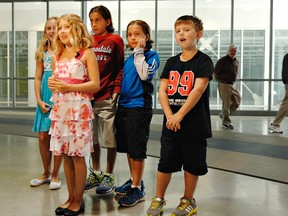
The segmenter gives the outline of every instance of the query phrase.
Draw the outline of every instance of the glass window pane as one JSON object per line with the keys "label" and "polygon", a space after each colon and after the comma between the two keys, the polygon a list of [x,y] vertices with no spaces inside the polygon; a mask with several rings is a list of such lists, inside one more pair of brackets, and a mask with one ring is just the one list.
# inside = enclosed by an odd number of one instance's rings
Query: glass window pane
{"label": "glass window pane", "polygon": [[151,30],[155,30],[155,5],[154,3],[153,5],[151,1],[121,1],[121,24],[123,24],[121,28],[125,31],[127,26],[130,21],[138,19],[143,20],[150,26]]}
{"label": "glass window pane", "polygon": [[220,110],[222,106],[222,102],[219,95],[218,88],[218,82],[214,80],[212,80],[211,82],[210,80],[209,91],[210,94],[209,95],[210,109],[215,110]]}
{"label": "glass window pane", "polygon": [[[199,50],[207,54],[212,60],[215,66],[218,59],[222,57],[227,54],[227,49],[230,44],[231,38],[231,30],[230,32],[231,24],[231,0],[207,1],[201,0],[196,2],[196,16],[201,19],[203,23],[204,31],[202,38],[199,40],[198,45]],[[210,109],[221,109],[222,102],[219,96],[217,85],[218,83],[213,80],[210,83]],[[221,14],[221,16],[218,15]]]}
{"label": "glass window pane", "polygon": [[285,0],[276,0],[278,1],[273,1],[274,3],[274,8],[273,6],[274,11],[273,15],[274,15],[273,19],[274,35],[274,49],[273,53],[274,61],[274,71],[272,71],[272,78],[277,79],[281,79],[282,77],[281,73],[282,71],[282,64],[283,58],[286,53],[288,53],[288,39],[287,41],[288,35],[288,22],[287,24],[288,16],[287,10],[288,2]]}
{"label": "glass window pane", "polygon": [[72,13],[76,14],[80,16],[81,16],[81,2],[69,1],[50,1],[49,4],[49,16],[56,16],[60,17],[62,15]]}
{"label": "glass window pane", "polygon": [[[121,25],[122,33],[121,35],[123,39],[125,44],[127,43],[126,36],[126,28],[130,21],[138,19],[145,21],[150,27],[151,29],[151,37],[154,41],[155,37],[155,36],[153,32],[155,32],[155,4],[151,4],[151,1],[121,1]],[[127,58],[127,56],[132,53],[128,50],[125,50],[125,55]],[[155,49],[154,45],[152,49]]]}
{"label": "glass window pane", "polygon": [[12,16],[11,18],[12,10],[12,4],[10,3],[0,3],[0,78],[1,76],[0,83],[0,107],[8,107],[12,105],[10,102],[10,90],[9,79],[8,79],[11,73],[12,60],[10,59],[11,53],[10,47],[11,43],[10,37],[12,29]]}
{"label": "glass window pane", "polygon": [[9,91],[10,87],[8,82],[10,81],[7,79],[0,79],[0,107],[8,107],[12,105],[9,93],[10,93]]}
{"label": "glass window pane", "polygon": [[264,101],[264,93],[265,93],[264,89],[268,87],[268,82],[260,81],[239,81],[238,83],[237,81],[237,86],[240,90],[240,94],[242,98],[241,104],[240,106],[240,110],[267,110],[267,106],[265,106]]}
{"label": "glass window pane", "polygon": [[271,96],[271,110],[278,111],[279,108],[285,95],[285,86],[282,81],[276,81],[271,83],[272,84],[272,88],[270,96]]}
{"label": "glass window pane", "polygon": [[8,77],[9,75],[9,64],[8,66],[9,57],[8,46],[9,48],[8,41],[9,31],[2,31],[1,29],[0,34],[0,77]]}
{"label": "glass window pane", "polygon": [[[243,66],[239,68],[242,68],[241,72],[239,76],[242,78],[242,77],[246,79],[264,79],[265,77],[265,71],[264,73],[265,66],[264,61],[265,63],[265,31],[263,30],[244,30],[243,33],[243,48],[242,65]],[[266,72],[267,70],[266,76],[268,76],[268,72],[269,70],[267,68]],[[269,61],[268,59],[267,57],[267,61]]]}
{"label": "glass window pane", "polygon": [[193,11],[193,2],[190,0],[183,1],[159,0],[158,3],[158,20],[157,43],[157,50],[159,54],[160,58],[160,66],[158,72],[156,75],[157,79],[160,76],[163,69],[168,58],[177,54],[181,51],[180,47],[177,44],[174,37],[174,24],[177,18],[183,15],[188,14],[192,15]]}
{"label": "glass window pane", "polygon": [[213,30],[220,29],[226,29],[226,30],[231,28],[231,0],[219,0],[215,1],[201,0],[197,0],[196,3],[196,16],[200,18],[203,22],[204,26],[204,30],[213,29]]}
{"label": "glass window pane", "polygon": [[[268,95],[267,91],[269,82],[267,81],[237,81],[236,84],[242,98],[240,106],[237,110],[268,110],[267,102],[268,101],[264,100],[264,95]],[[217,82],[213,80],[210,84],[210,108],[220,110],[222,107],[222,101],[219,96],[218,89],[218,84]]]}
{"label": "glass window pane", "polygon": [[27,98],[28,92],[28,80],[26,79],[16,79],[14,83],[15,87],[14,90],[16,91],[14,92],[16,96],[15,102],[15,106],[18,107],[27,107],[28,101],[28,96]]}
{"label": "glass window pane", "polygon": [[28,77],[28,31],[16,31],[15,34],[15,64],[15,76],[18,77]]}
{"label": "glass window pane", "polygon": [[[35,106],[35,98],[34,87],[33,82],[28,82],[27,78],[33,80],[35,73],[36,67],[35,56],[35,52],[38,46],[37,35],[37,31],[43,31],[46,18],[46,8],[47,4],[43,2],[28,2],[22,3],[15,3],[15,30],[14,34],[15,44],[15,52],[14,56],[15,60],[14,69],[14,77],[17,79],[12,83],[15,85],[14,88],[15,106]],[[23,17],[25,18],[25,22],[23,22]]]}
{"label": "glass window pane", "polygon": [[9,32],[11,32],[12,28],[12,19],[11,15],[12,11],[12,4],[10,3],[0,3],[0,77],[8,77],[9,75],[10,64],[9,66],[8,63],[11,62],[9,56],[10,52],[8,48],[9,46]]}
{"label": "glass window pane", "polygon": [[[270,5],[270,0],[257,0],[253,1],[247,0],[243,0],[241,1],[235,1],[235,14],[234,25],[237,42],[241,41],[241,53],[242,53],[240,61],[240,70],[239,76],[248,79],[260,79],[269,77],[269,40],[270,34],[269,23],[270,11],[269,13]],[[237,32],[240,31],[241,35]]]}
{"label": "glass window pane", "polygon": [[[131,20],[138,19],[144,20],[150,25],[152,32],[151,36],[157,46],[152,48],[157,50],[160,56],[160,67],[154,81],[155,87],[154,95],[155,108],[161,109],[157,96],[159,81],[159,77],[168,58],[182,51],[174,39],[174,23],[177,18],[182,15],[195,13],[204,23],[204,34],[198,45],[199,49],[211,57],[215,65],[219,58],[227,54],[227,50],[232,41],[238,48],[237,57],[240,62],[238,86],[243,97],[240,110],[277,110],[284,96],[284,86],[281,80],[282,62],[284,56],[288,51],[288,28],[286,8],[287,0],[272,1],[268,0],[258,0],[252,1],[248,0],[234,1],[233,36],[231,29],[231,0],[219,0],[215,1],[195,0],[195,8],[193,8],[193,0],[157,0],[157,30],[156,26],[155,13],[156,6],[155,1],[146,0],[142,1],[120,0],[121,13],[120,22],[118,18],[119,2],[114,0],[90,1],[70,1],[49,1],[49,16],[59,16],[69,13],[75,13],[82,17],[82,2],[84,2],[85,10],[88,14],[83,14],[89,31],[91,31],[88,13],[93,6],[104,5],[109,9],[112,15],[115,32],[120,34],[126,44],[126,27]],[[14,1],[15,15],[14,29],[12,29],[12,3],[0,3],[0,106],[8,107],[14,105],[23,107],[35,106],[35,96],[33,84],[33,80],[35,73],[35,64],[34,55],[41,37],[46,17],[47,1]],[[210,87],[210,103],[211,109],[221,109],[221,100],[218,93],[217,83],[212,79]],[[273,3],[273,39],[272,50],[270,50],[270,3]],[[132,53],[128,50],[125,50],[125,57]],[[272,53],[272,65],[269,65],[270,59],[270,53]],[[274,79],[271,81],[263,81],[266,79]],[[271,92],[268,91],[271,84]]]}
{"label": "glass window pane", "polygon": [[242,1],[235,1],[234,18],[234,26],[235,30],[234,33],[235,43],[238,47],[238,57],[240,64],[239,78],[243,79],[240,86],[243,99],[240,109],[245,110],[268,110],[269,82],[261,81],[245,81],[245,79],[269,79],[269,45],[270,31],[269,27],[270,17],[270,0],[257,0],[253,1],[245,0]]}
{"label": "glass window pane", "polygon": [[[205,1],[196,1],[196,15],[203,21],[204,32],[203,36],[200,40],[198,45],[200,50],[210,56],[214,63],[215,64],[220,57],[227,54],[227,49],[230,44],[231,40],[231,34],[230,30],[231,26],[231,1],[229,0]],[[218,15],[221,14],[221,16]]]}

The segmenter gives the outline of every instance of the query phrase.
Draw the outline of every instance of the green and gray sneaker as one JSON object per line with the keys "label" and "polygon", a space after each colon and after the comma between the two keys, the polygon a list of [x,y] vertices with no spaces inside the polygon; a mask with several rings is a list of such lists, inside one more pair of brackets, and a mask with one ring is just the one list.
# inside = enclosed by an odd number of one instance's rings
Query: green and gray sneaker
{"label": "green and gray sneaker", "polygon": [[101,182],[97,188],[96,189],[96,193],[99,194],[106,194],[111,192],[115,189],[116,185],[116,183],[115,176],[112,174],[105,173],[103,178]]}
{"label": "green and gray sneaker", "polygon": [[90,172],[86,181],[85,188],[85,190],[87,190],[97,186],[100,184],[104,176],[104,174],[101,170],[100,172],[96,172],[92,170],[90,170]]}
{"label": "green and gray sneaker", "polygon": [[152,198],[152,201],[150,207],[148,208],[146,216],[159,216],[163,215],[163,206],[166,205],[166,201],[164,199],[158,198],[154,197],[156,198]]}
{"label": "green and gray sneaker", "polygon": [[191,201],[187,199],[183,198],[181,198],[180,201],[180,203],[176,209],[174,209],[171,215],[172,216],[190,216],[197,213],[197,208],[195,199],[194,199]]}

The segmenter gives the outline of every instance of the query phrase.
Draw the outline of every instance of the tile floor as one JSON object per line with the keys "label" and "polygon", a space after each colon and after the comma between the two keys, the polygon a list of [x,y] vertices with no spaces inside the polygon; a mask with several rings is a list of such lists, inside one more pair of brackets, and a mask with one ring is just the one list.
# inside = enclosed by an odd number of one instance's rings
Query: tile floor
{"label": "tile floor", "polygon": [[[213,138],[209,140],[207,161],[209,166],[209,171],[207,175],[200,177],[195,196],[199,210],[197,215],[202,216],[259,216],[265,215],[278,216],[287,214],[288,192],[288,139],[288,126],[286,118],[281,126],[284,130],[284,134],[272,134],[266,129],[274,117],[232,116],[234,130],[222,129],[220,119],[216,116],[212,116]],[[1,216],[27,215],[45,216],[54,215],[55,208],[67,198],[67,189],[62,167],[60,171],[60,176],[62,180],[62,189],[50,192],[48,184],[35,188],[29,186],[30,180],[38,176],[42,171],[41,159],[39,153],[37,135],[30,132],[33,116],[32,112],[0,111],[0,200]],[[146,161],[144,179],[146,190],[146,201],[130,208],[119,208],[113,193],[108,195],[95,195],[95,189],[88,190],[84,196],[86,207],[84,215],[122,216],[139,215],[144,215],[155,192],[155,175],[158,161],[159,149],[159,140],[162,116],[154,115],[151,126],[151,134],[148,146],[148,154],[150,155]],[[175,173],[173,177],[167,192],[164,216],[169,215],[173,208],[177,206],[183,190],[183,173]],[[119,185],[128,179],[129,173],[125,154],[118,154],[115,173]],[[104,164],[106,152],[104,148],[101,160]]]}

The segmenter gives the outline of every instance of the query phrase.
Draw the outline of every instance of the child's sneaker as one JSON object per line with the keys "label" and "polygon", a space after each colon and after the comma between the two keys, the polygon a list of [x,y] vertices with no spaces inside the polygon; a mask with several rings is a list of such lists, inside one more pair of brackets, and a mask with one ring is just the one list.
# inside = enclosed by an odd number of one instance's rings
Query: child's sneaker
{"label": "child's sneaker", "polygon": [[[126,195],[127,193],[130,189],[132,184],[132,180],[130,179],[128,180],[122,185],[115,188],[115,193],[118,195]],[[141,190],[144,191],[144,187],[145,188],[143,180],[141,180]]]}
{"label": "child's sneaker", "polygon": [[187,199],[183,198],[181,198],[180,201],[180,203],[176,209],[174,209],[171,215],[172,216],[190,216],[197,213],[197,208],[195,199],[194,199],[191,201]]}
{"label": "child's sneaker", "polygon": [[90,174],[88,176],[87,181],[86,179],[85,190],[86,190],[90,189],[99,185],[101,182],[104,176],[104,174],[101,170],[100,173],[97,173],[92,170],[90,170]]}
{"label": "child's sneaker", "polygon": [[145,201],[145,194],[144,190],[141,189],[141,191],[138,187],[132,188],[130,186],[130,189],[125,196],[121,197],[118,201],[118,204],[122,206],[129,207],[134,206],[138,203],[144,201]]}
{"label": "child's sneaker", "polygon": [[128,192],[131,187],[132,183],[132,180],[130,179],[127,181],[122,185],[115,188],[115,193],[119,195],[124,195]]}
{"label": "child's sneaker", "polygon": [[163,206],[166,205],[166,201],[164,199],[158,198],[152,198],[152,201],[150,207],[148,208],[146,216],[159,216],[163,215]]}
{"label": "child's sneaker", "polygon": [[106,194],[111,192],[115,189],[116,185],[116,181],[114,175],[112,174],[104,174],[104,176],[101,182],[97,188],[96,189],[96,193],[99,194]]}

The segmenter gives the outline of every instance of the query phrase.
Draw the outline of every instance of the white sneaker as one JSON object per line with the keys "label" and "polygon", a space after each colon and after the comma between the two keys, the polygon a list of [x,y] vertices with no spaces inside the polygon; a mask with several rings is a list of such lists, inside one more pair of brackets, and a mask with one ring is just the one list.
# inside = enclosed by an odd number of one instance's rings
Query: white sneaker
{"label": "white sneaker", "polygon": [[269,127],[269,130],[271,130],[273,134],[274,133],[283,133],[283,132],[280,127],[281,126],[274,126],[272,122]]}

